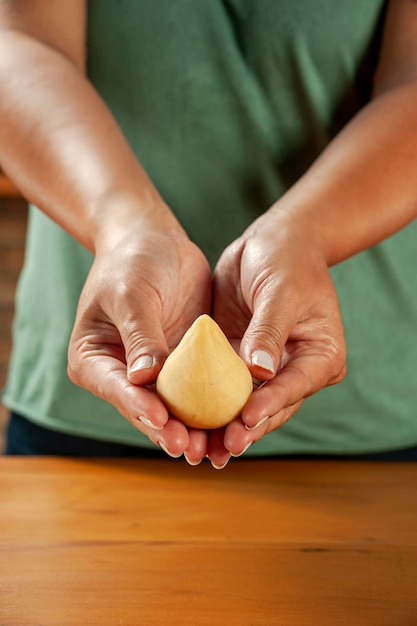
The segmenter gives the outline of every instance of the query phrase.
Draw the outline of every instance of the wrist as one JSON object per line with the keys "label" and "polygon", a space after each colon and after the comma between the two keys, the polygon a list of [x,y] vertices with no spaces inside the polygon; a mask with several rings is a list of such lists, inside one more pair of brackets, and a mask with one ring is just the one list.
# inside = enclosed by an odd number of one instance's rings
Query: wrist
{"label": "wrist", "polygon": [[315,258],[314,264],[328,267],[333,264],[333,251],[327,237],[326,229],[322,227],[322,224],[319,217],[313,212],[298,210],[296,204],[292,203],[286,207],[284,198],[272,206],[265,215],[267,220],[266,227],[269,231],[275,233],[277,249],[288,244],[289,244],[294,251],[305,254],[307,251],[310,257]]}
{"label": "wrist", "polygon": [[122,190],[113,190],[98,200],[92,214],[93,227],[92,228],[91,248],[94,253],[115,248],[134,231],[136,232],[151,230],[166,232],[170,231],[185,234],[183,229],[172,212],[159,195],[155,189],[148,189],[139,193]]}
{"label": "wrist", "polygon": [[297,232],[310,248],[314,248],[325,261],[327,266],[330,267],[358,253],[373,243],[369,236],[370,225],[357,218],[357,206],[353,203],[346,188],[337,189],[329,185],[325,185],[325,189],[321,189],[320,181],[315,185],[311,178],[309,182],[301,180],[281,199],[272,207],[271,211],[279,215],[282,222],[287,223],[292,231]]}

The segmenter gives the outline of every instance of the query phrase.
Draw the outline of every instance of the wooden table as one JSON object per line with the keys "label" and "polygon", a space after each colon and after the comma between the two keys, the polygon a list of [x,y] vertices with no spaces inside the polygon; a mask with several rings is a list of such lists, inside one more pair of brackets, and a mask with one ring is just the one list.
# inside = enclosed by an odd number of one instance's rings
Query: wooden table
{"label": "wooden table", "polygon": [[331,462],[234,460],[224,471],[216,471],[206,462],[194,469],[182,461],[135,461],[2,457],[0,461],[0,626],[86,626],[90,625],[173,626],[264,626],[417,626],[417,465]]}

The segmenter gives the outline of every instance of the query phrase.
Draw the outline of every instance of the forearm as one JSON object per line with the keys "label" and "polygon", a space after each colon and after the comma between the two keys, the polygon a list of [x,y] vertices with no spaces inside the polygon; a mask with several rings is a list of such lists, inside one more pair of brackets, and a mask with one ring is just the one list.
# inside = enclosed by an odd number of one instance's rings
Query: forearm
{"label": "forearm", "polygon": [[92,86],[77,67],[63,55],[38,41],[16,31],[3,32],[0,41],[0,84],[1,88],[0,109],[0,160],[4,168],[29,200],[37,205],[86,247],[93,251],[104,230],[114,236],[125,228],[129,228],[134,220],[151,220],[177,227],[177,223],[138,162],[113,117]]}
{"label": "forearm", "polygon": [[337,263],[381,241],[402,228],[417,216],[416,172],[417,168],[417,83],[409,82],[377,97],[356,116],[328,147],[302,178],[272,209],[272,213],[302,221],[322,248],[329,265]]}

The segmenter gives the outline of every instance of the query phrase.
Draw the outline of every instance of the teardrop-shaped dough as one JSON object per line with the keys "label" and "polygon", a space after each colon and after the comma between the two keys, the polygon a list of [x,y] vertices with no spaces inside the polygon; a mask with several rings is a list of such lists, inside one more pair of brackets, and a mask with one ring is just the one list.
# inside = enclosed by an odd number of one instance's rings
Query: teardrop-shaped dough
{"label": "teardrop-shaped dough", "polygon": [[240,414],[253,390],[252,377],[245,363],[236,353],[217,323],[207,315],[202,315],[196,319],[173,352],[168,356],[156,382],[156,391],[172,415],[191,427],[206,429],[218,428],[227,424]]}

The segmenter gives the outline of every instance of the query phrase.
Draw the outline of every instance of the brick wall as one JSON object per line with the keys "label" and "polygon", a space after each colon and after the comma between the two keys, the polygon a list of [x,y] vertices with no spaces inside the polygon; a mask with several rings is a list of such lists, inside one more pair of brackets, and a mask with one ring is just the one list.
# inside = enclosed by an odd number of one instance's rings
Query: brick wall
{"label": "brick wall", "polygon": [[[19,198],[11,198],[0,197],[0,388],[3,390],[11,348],[11,327],[14,310],[14,298],[17,279],[23,262],[27,219],[27,206],[25,201]],[[7,420],[7,409],[0,403],[0,453],[4,448],[4,430]]]}

